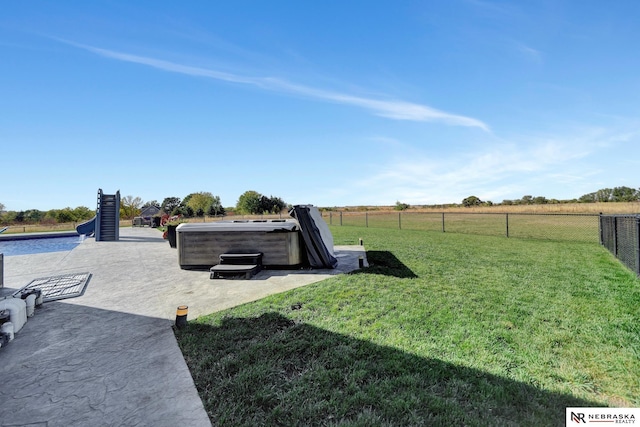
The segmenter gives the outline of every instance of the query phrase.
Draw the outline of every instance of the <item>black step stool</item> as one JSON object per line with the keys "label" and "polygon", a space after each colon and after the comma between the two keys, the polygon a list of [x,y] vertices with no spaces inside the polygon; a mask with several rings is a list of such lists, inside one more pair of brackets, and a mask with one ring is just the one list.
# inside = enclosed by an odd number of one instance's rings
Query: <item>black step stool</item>
{"label": "black step stool", "polygon": [[210,279],[235,278],[241,278],[250,279],[251,277],[262,269],[262,253],[226,253],[219,256],[219,262],[220,263],[210,268]]}

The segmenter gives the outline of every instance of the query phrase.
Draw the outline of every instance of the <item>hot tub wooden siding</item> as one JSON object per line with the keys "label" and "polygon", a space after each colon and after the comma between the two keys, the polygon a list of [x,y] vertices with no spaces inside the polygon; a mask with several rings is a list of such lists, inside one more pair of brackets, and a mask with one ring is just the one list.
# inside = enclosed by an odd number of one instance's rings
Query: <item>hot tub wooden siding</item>
{"label": "hot tub wooden siding", "polygon": [[185,269],[207,269],[219,263],[219,255],[225,253],[252,253],[259,252],[263,253],[262,262],[264,266],[296,266],[302,264],[302,251],[299,230],[258,231],[220,230],[212,227],[190,230],[186,228],[177,228],[177,246],[180,268]]}

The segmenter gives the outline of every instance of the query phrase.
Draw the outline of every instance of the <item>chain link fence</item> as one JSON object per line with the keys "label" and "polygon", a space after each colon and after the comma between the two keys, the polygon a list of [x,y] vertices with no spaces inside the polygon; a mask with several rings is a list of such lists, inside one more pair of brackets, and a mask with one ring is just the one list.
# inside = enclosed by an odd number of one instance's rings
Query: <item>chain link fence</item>
{"label": "chain link fence", "polygon": [[328,224],[342,226],[353,226],[448,232],[526,238],[599,243],[599,214],[541,214],[507,213],[419,212],[323,212],[323,217]]}
{"label": "chain link fence", "polygon": [[487,213],[439,212],[330,212],[323,212],[323,217],[329,225],[387,228],[503,236],[510,237],[593,243],[599,243],[605,247],[626,266],[640,276],[640,215],[565,214]]}
{"label": "chain link fence", "polygon": [[617,258],[640,277],[640,215],[602,215],[600,218],[600,242],[604,246]]}

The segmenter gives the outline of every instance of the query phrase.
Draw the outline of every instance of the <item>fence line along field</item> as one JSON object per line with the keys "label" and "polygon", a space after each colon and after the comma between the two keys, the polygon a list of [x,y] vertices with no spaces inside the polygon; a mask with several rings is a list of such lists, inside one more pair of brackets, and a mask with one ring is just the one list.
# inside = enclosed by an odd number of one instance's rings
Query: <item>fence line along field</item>
{"label": "fence line along field", "polygon": [[[466,207],[459,205],[445,205],[413,206],[402,212],[438,212],[495,213],[567,213],[574,214],[578,213],[605,214],[640,214],[640,201],[633,202],[607,202],[585,203],[560,203],[538,204],[502,205],[483,205],[470,207]],[[336,207],[324,210],[339,212],[343,212],[344,215],[361,213],[366,212],[372,213],[377,211],[382,212],[399,212],[392,206],[348,206],[346,207]]]}
{"label": "fence line along field", "polygon": [[598,243],[600,239],[599,235],[598,214],[590,213],[565,213],[483,212],[468,210],[462,211],[450,210],[441,212],[409,210],[392,212],[388,211],[324,212],[323,216],[328,225],[380,228],[389,228],[413,230],[502,236],[520,238],[533,238]]}
{"label": "fence line along field", "polygon": [[[502,205],[467,207],[445,205],[441,206],[415,207],[400,211],[394,210],[394,206],[367,206],[332,208],[320,208],[324,219],[329,225],[360,226],[378,228],[389,228],[489,235],[499,235],[522,238],[535,238],[595,242],[599,241],[597,214],[640,214],[640,202],[601,202],[599,203],[568,203],[533,205]],[[78,222],[62,223],[24,223],[2,224],[9,227],[5,234],[20,233],[75,230]],[[208,216],[189,218],[180,218],[182,222],[207,222],[223,220],[279,219],[288,218],[287,211],[273,215],[236,215],[213,217]],[[121,227],[131,226],[131,220],[123,219],[120,224]]]}

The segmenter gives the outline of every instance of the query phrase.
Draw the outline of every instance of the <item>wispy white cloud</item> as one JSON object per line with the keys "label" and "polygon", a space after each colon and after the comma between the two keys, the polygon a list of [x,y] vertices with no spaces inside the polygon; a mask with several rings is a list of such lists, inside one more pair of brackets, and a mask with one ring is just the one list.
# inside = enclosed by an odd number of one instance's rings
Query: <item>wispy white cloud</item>
{"label": "wispy white cloud", "polygon": [[62,40],[58,40],[65,43],[111,59],[143,65],[169,72],[200,77],[204,77],[231,83],[254,86],[266,90],[297,95],[340,104],[360,107],[376,115],[391,119],[424,122],[438,122],[453,126],[474,127],[490,132],[489,126],[480,120],[474,118],[442,111],[425,105],[399,100],[385,100],[363,97],[296,84],[282,79],[271,77],[252,77],[205,68],[185,65],[169,61],[96,47]]}
{"label": "wispy white cloud", "polygon": [[[347,184],[341,190],[354,195],[352,204],[391,204],[398,200],[410,204],[433,204],[458,203],[465,197],[476,195],[482,199],[496,202],[529,194],[551,198],[573,198],[597,189],[599,184],[594,184],[604,179],[611,179],[611,164],[602,158],[614,147],[623,148],[630,143],[634,135],[637,143],[638,133],[626,131],[598,129],[585,127],[580,131],[568,132],[564,135],[520,137],[507,141],[486,143],[474,150],[465,153],[433,158],[426,152],[413,151],[410,155],[400,155],[391,160],[381,160],[376,168],[379,172]],[[375,187],[375,193],[364,191]]]}
{"label": "wispy white cloud", "polygon": [[542,52],[527,45],[523,43],[515,41],[514,44],[517,51],[524,57],[531,61],[537,63],[541,63],[543,59]]}

